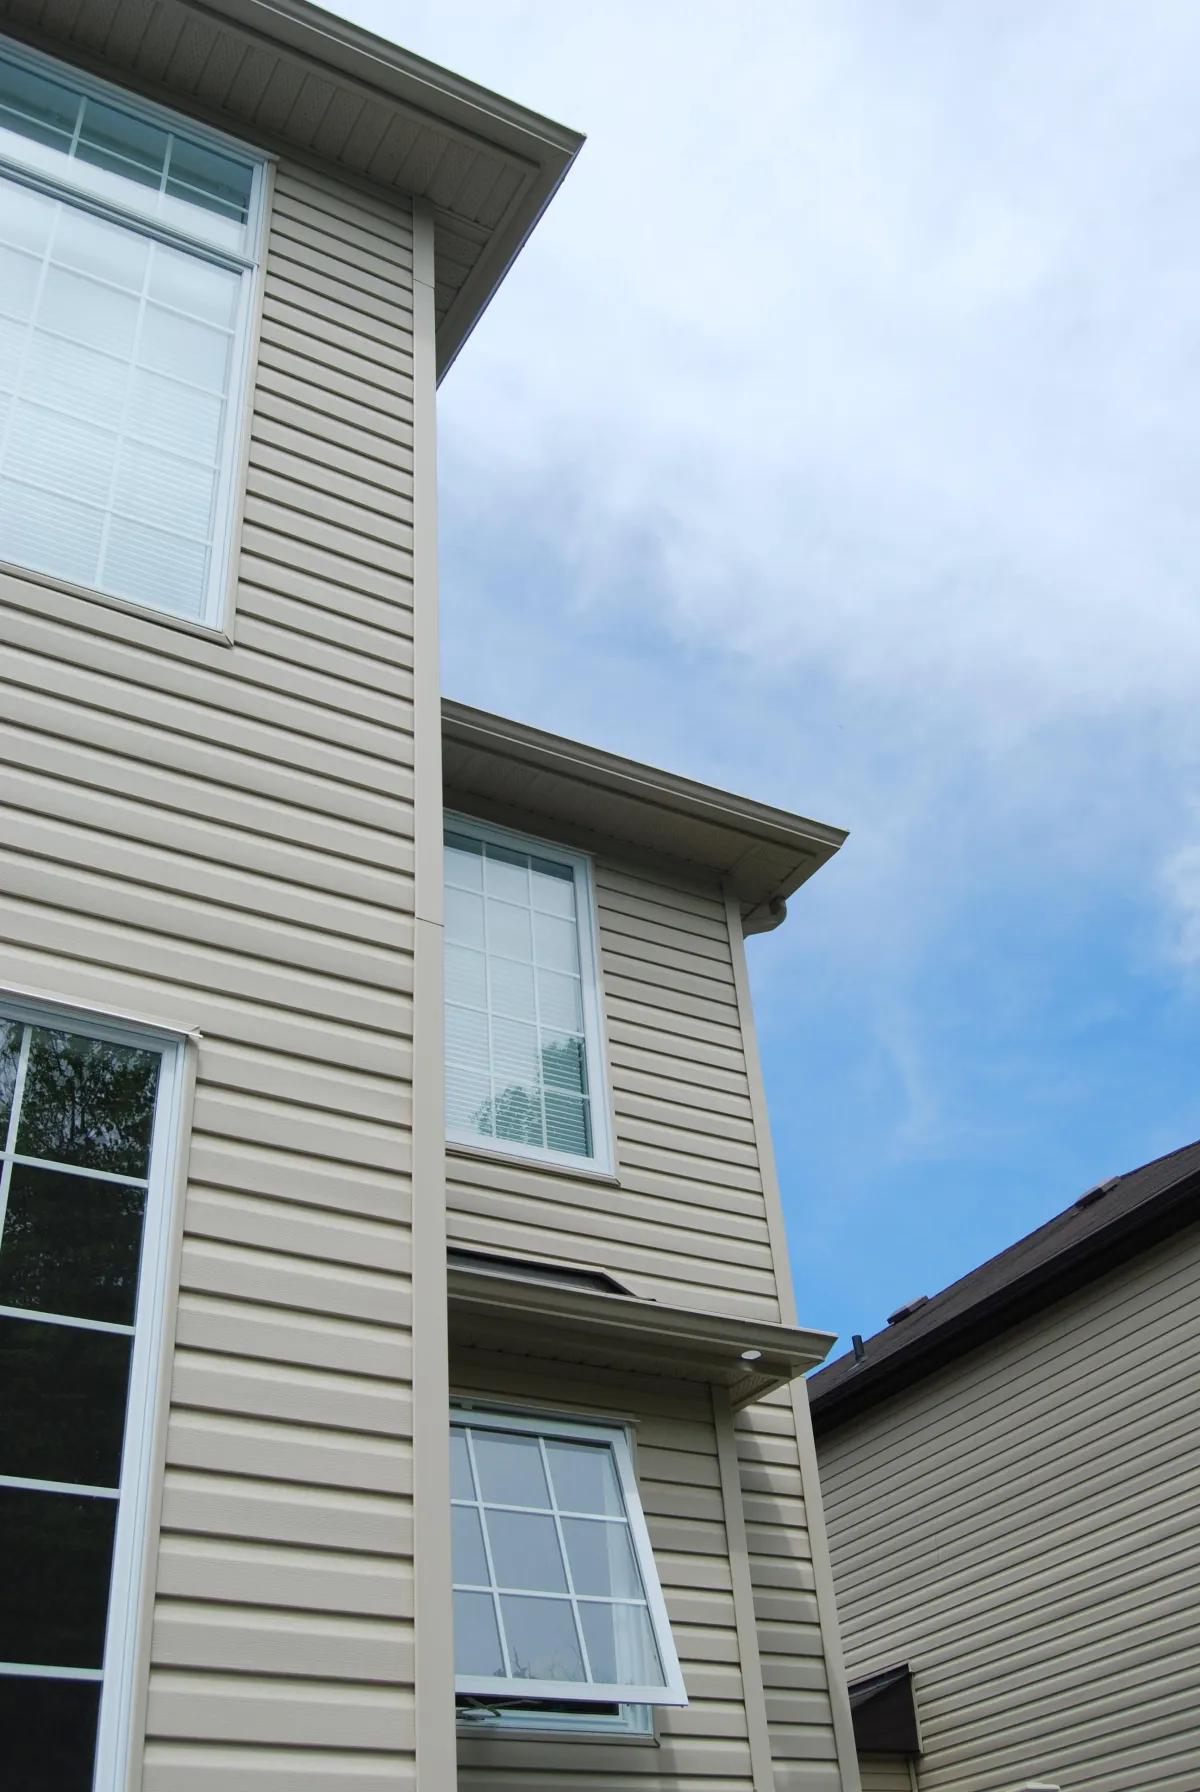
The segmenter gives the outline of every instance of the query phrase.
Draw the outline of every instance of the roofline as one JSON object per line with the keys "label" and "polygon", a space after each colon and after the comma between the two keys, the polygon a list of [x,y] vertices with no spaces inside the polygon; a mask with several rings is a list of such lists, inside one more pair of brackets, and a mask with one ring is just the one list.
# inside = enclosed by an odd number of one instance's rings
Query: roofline
{"label": "roofline", "polygon": [[[1170,1184],[1131,1209],[1116,1213],[1107,1222],[977,1299],[872,1363],[869,1347],[861,1362],[823,1389],[821,1373],[807,1383],[814,1431],[821,1434],[889,1399],[940,1368],[993,1339],[1198,1220],[1197,1198],[1200,1194],[1199,1169]],[[846,1359],[830,1364],[823,1375],[832,1375]]]}
{"label": "roofline", "polygon": [[623,795],[644,805],[704,821],[728,825],[755,838],[811,852],[816,845],[829,857],[848,839],[847,830],[809,818],[505,718],[444,698],[442,705],[443,736],[569,777],[595,788]]}
{"label": "roofline", "polygon": [[585,140],[583,135],[304,0],[187,0],[192,9],[233,23],[249,32],[339,72],[414,112],[526,162],[535,176],[532,183],[491,235],[491,240],[445,316],[438,334],[438,378],[443,377],[478,321],[569,170]]}

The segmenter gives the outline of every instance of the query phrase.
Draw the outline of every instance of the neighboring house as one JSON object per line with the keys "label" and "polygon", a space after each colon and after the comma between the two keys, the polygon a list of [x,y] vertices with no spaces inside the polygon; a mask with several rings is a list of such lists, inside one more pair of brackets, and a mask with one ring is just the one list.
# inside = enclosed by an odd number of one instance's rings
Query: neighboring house
{"label": "neighboring house", "polygon": [[1190,1792],[1200,1784],[1200,1528],[1200,1143],[1091,1189],[1068,1210],[936,1296],[901,1308],[883,1332],[808,1380],[865,1792],[997,1792],[1026,1784],[1077,1792]]}
{"label": "neighboring house", "polygon": [[575,154],[576,135],[294,0],[8,0],[0,46],[0,1359],[0,1785],[10,1792],[343,1792],[421,1786],[494,1788],[638,1785],[687,1792],[856,1792],[858,1780],[801,1375],[830,1341],[796,1323],[747,987],[742,934],[779,924],[787,897],[841,845],[839,831],[440,701],[437,649],[434,381],[461,345]]}

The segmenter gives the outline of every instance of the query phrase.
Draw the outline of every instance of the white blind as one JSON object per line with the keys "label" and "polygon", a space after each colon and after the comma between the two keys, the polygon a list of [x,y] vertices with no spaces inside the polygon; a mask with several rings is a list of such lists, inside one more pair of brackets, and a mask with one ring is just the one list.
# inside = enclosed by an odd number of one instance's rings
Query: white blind
{"label": "white blind", "polygon": [[575,875],[570,864],[456,831],[446,832],[446,871],[447,1123],[450,1130],[584,1158],[594,1156],[580,952],[579,909]]}
{"label": "white blind", "polygon": [[0,180],[0,557],[194,618],[205,610],[216,488],[224,437],[241,276],[8,180]]}

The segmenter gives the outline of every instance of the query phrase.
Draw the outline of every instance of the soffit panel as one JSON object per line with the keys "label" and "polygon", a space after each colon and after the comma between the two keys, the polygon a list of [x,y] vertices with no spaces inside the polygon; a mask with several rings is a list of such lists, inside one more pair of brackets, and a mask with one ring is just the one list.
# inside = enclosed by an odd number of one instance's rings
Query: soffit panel
{"label": "soffit panel", "polygon": [[268,8],[257,0],[212,0],[207,7],[181,0],[0,0],[0,19],[39,46],[87,61],[100,73],[127,74],[171,100],[191,101],[231,129],[318,157],[388,191],[426,199],[434,209],[440,368],[443,372],[479,316],[579,149],[579,136],[388,46],[312,8],[284,0]]}

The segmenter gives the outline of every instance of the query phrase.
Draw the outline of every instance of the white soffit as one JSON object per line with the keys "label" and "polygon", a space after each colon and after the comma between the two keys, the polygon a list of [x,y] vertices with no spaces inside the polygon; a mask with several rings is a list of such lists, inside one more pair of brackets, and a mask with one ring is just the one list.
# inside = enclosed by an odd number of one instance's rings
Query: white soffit
{"label": "white soffit", "polygon": [[484,712],[443,700],[443,774],[447,805],[501,818],[506,811],[530,830],[550,822],[560,840],[597,851],[616,842],[646,857],[676,861],[726,880],[737,896],[751,929],[764,924],[771,903],[781,903],[837,851],[847,836],[845,831]]}
{"label": "white soffit", "polygon": [[153,97],[194,107],[225,128],[263,145],[303,151],[382,189],[426,199],[433,208],[435,227],[435,293],[440,373],[445,371],[488,303],[582,145],[582,136],[301,0],[32,0],[0,0],[0,22],[20,38],[119,79],[122,71]]}

